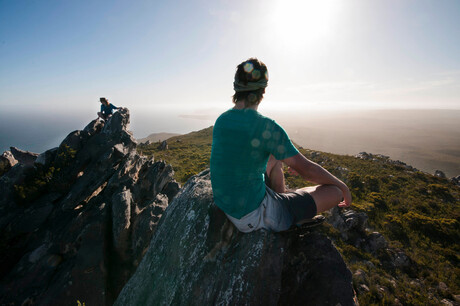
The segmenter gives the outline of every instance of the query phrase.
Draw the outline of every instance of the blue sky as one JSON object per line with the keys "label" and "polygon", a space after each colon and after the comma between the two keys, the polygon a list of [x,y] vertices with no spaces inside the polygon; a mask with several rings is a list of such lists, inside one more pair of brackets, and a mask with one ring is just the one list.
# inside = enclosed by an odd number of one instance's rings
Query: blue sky
{"label": "blue sky", "polygon": [[0,106],[2,111],[16,114],[26,112],[93,116],[99,107],[97,98],[105,96],[116,105],[130,107],[134,117],[151,112],[164,113],[179,118],[212,117],[231,106],[232,84],[236,64],[255,55],[267,64],[270,76],[264,106],[268,112],[303,112],[319,109],[325,110],[383,108],[435,108],[460,109],[460,0],[378,0],[374,1],[352,0],[291,1],[287,0],[245,1],[233,0],[208,1],[200,0],[178,1],[102,1],[0,0]]}

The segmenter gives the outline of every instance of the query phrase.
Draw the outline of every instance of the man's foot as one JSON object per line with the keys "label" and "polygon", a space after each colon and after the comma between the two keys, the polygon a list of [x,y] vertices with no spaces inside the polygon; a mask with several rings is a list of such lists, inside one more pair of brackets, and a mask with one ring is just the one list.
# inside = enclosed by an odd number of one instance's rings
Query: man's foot
{"label": "man's foot", "polygon": [[307,229],[315,227],[322,224],[325,220],[326,219],[324,216],[320,215],[316,215],[316,216],[310,219],[306,219],[294,225],[289,229],[283,232],[286,233],[295,232],[303,229]]}
{"label": "man's foot", "polygon": [[317,215],[311,219],[305,219],[295,225],[298,227],[302,227],[302,228],[318,226],[324,222],[326,218],[322,215]]}

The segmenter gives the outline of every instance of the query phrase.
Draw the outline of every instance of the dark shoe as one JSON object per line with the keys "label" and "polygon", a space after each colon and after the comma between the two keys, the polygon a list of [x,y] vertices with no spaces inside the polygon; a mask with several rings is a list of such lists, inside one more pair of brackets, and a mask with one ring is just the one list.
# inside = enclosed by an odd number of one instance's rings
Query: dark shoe
{"label": "dark shoe", "polygon": [[303,230],[307,230],[310,228],[312,228],[322,224],[325,220],[326,219],[324,216],[320,215],[316,215],[316,216],[310,219],[306,219],[301,222],[297,224],[292,225],[289,229],[283,232],[284,233],[289,233],[294,232],[303,233],[302,229]]}
{"label": "dark shoe", "polygon": [[297,227],[305,228],[306,227],[313,227],[322,224],[325,220],[326,218],[322,215],[317,215],[311,219],[306,219],[296,224]]}

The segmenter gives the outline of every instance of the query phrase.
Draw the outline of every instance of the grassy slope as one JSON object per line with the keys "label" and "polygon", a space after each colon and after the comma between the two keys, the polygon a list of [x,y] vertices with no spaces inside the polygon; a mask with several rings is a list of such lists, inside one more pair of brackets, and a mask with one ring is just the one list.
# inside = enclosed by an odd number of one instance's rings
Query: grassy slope
{"label": "grassy slope", "polygon": [[171,138],[171,137],[180,135],[181,134],[173,133],[153,133],[144,138],[138,139],[136,140],[140,143],[148,141],[155,142],[162,141]]}
{"label": "grassy slope", "polygon": [[[444,298],[454,299],[452,295],[460,293],[460,267],[459,226],[460,212],[459,201],[460,189],[446,180],[425,173],[408,171],[403,166],[391,164],[384,157],[373,160],[362,160],[351,156],[339,155],[302,149],[301,153],[324,167],[345,181],[352,190],[354,199],[353,210],[366,212],[369,217],[369,230],[381,232],[389,242],[391,248],[403,250],[415,262],[409,271],[394,270],[384,263],[388,256],[385,251],[373,255],[344,242],[337,231],[329,225],[325,225],[321,230],[328,234],[342,253],[353,273],[359,268],[366,272],[365,283],[369,288],[368,292],[358,292],[358,297],[361,304],[394,304],[396,299],[405,304],[437,304]],[[152,155],[157,159],[161,159],[171,163],[176,172],[176,179],[182,184],[191,176],[209,167],[212,137],[212,127],[190,134],[173,137],[168,140],[169,150],[161,151],[156,148],[157,144],[147,146],[141,145],[138,149],[146,155]],[[306,182],[298,177],[289,175],[286,171],[286,181],[290,188],[305,186]],[[446,291],[439,290],[439,282],[444,282],[450,288]]]}
{"label": "grassy slope", "polygon": [[193,175],[209,167],[210,156],[211,152],[212,132],[212,127],[210,127],[199,131],[190,133],[185,135],[181,135],[170,138],[167,141],[169,149],[163,151],[158,149],[158,145],[157,143],[149,145],[139,145],[137,150],[145,155],[154,156],[155,160],[164,160],[172,165],[175,172],[176,180],[183,184]]}

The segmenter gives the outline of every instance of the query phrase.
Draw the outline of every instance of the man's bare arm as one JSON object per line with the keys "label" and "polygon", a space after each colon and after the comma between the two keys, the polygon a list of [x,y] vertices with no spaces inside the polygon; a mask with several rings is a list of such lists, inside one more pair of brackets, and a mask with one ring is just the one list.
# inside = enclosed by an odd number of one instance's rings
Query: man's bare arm
{"label": "man's bare arm", "polygon": [[319,165],[309,160],[304,156],[300,153],[292,157],[287,158],[282,161],[301,175],[305,179],[314,183],[322,185],[335,185],[342,191],[344,200],[337,206],[342,207],[347,207],[351,205],[352,200],[350,191],[347,185],[333,175],[325,169]]}

